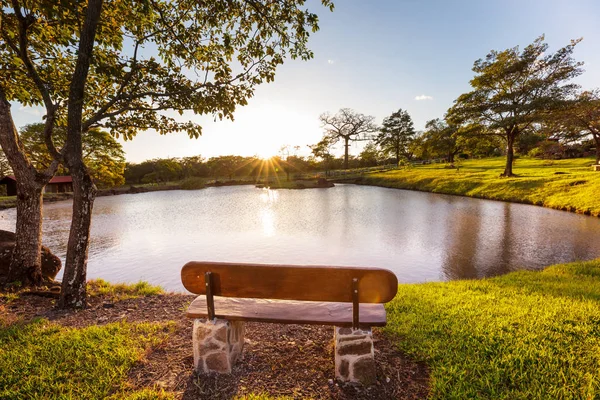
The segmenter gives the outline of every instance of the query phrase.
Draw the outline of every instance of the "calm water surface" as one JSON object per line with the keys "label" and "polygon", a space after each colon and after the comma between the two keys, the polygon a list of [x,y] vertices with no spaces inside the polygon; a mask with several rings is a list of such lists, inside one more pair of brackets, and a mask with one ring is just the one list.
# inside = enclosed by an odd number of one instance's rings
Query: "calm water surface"
{"label": "calm water surface", "polygon": [[[99,277],[115,282],[133,282],[145,280],[172,290],[183,290],[179,273],[182,266],[189,260],[366,266],[384,267],[394,271],[401,282],[420,282],[492,276],[519,269],[536,269],[555,263],[600,257],[600,219],[531,206],[401,190],[349,185],[339,185],[330,189],[272,191],[248,186],[213,188],[195,191],[170,191],[97,198],[95,205],[88,269],[89,278]],[[71,201],[44,204],[44,244],[64,260],[71,213]],[[14,230],[16,214],[13,209],[0,212],[0,229]]]}

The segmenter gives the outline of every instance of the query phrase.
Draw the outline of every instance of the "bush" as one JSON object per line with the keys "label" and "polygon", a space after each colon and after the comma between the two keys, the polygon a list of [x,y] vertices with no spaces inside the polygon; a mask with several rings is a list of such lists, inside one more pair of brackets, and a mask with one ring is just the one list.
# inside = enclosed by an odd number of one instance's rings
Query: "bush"
{"label": "bush", "polygon": [[205,188],[205,179],[196,177],[192,177],[184,180],[181,184],[181,188],[185,190],[194,190],[201,189]]}

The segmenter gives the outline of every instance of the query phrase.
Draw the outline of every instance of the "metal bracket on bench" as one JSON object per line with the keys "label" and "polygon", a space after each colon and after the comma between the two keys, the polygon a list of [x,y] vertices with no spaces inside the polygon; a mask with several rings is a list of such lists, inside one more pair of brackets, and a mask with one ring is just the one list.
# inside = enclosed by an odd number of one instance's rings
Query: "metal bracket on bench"
{"label": "metal bracket on bench", "polygon": [[353,329],[358,329],[359,327],[359,299],[358,282],[359,282],[357,278],[353,278],[352,284],[352,288],[353,310],[353,326],[352,324]]}
{"label": "metal bracket on bench", "polygon": [[208,320],[215,320],[215,312],[213,292],[212,273],[209,271],[205,273],[206,296],[206,300],[208,312]]}

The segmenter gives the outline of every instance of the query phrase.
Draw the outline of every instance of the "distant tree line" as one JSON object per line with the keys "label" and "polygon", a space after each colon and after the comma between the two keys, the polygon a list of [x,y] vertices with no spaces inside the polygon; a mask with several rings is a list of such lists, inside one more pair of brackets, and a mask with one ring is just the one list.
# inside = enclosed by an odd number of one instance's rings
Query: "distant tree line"
{"label": "distant tree line", "polygon": [[138,163],[126,163],[124,175],[126,184],[158,184],[183,180],[189,178],[203,178],[220,180],[233,180],[241,178],[267,179],[276,175],[285,175],[288,180],[293,179],[301,175],[344,168],[347,162],[348,168],[361,168],[393,163],[393,158],[386,159],[383,154],[373,143],[368,143],[358,156],[349,155],[347,160],[343,157],[327,157],[321,158],[313,155],[306,157],[298,155],[276,156],[266,160],[255,156],[246,157],[231,155],[214,157],[206,159],[201,156],[197,156],[178,158],[157,158]]}
{"label": "distant tree line", "polygon": [[324,132],[322,140],[311,147],[313,155],[329,169],[340,167],[333,162],[330,148],[343,139],[345,149],[344,168],[351,168],[351,158],[348,153],[349,143],[363,140],[368,143],[358,158],[364,164],[393,160],[397,165],[413,160],[444,159],[452,165],[458,155],[463,158],[505,155],[506,163],[502,176],[514,176],[513,165],[515,154],[547,158],[581,157],[595,154],[596,163],[600,163],[600,89],[582,90],[572,79],[583,73],[582,63],[574,60],[571,55],[580,38],[553,53],[548,52],[548,46],[541,36],[521,51],[516,47],[501,51],[492,51],[486,57],[475,62],[473,68],[475,75],[470,82],[472,90],[458,97],[444,116],[427,122],[424,131],[416,132],[411,118],[407,111],[400,109],[384,119],[380,128],[374,124],[374,117],[361,114],[349,109],[342,109],[333,116],[326,112],[320,118]]}

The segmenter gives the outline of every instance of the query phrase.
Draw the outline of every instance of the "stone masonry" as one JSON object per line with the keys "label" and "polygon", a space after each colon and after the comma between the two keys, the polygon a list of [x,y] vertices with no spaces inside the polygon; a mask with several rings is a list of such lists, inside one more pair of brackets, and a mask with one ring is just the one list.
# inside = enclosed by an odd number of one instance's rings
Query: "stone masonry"
{"label": "stone masonry", "polygon": [[371,329],[366,330],[343,327],[335,327],[334,335],[335,347],[335,368],[336,378],[346,382],[359,382],[366,386],[375,383],[376,379],[376,370],[375,366],[373,342]]}
{"label": "stone masonry", "polygon": [[242,353],[244,341],[244,323],[240,321],[231,321],[220,319],[211,320],[203,319],[195,319],[193,327],[193,344],[194,362],[195,370],[199,373],[207,373],[211,372],[226,373],[231,373],[233,366]]}

